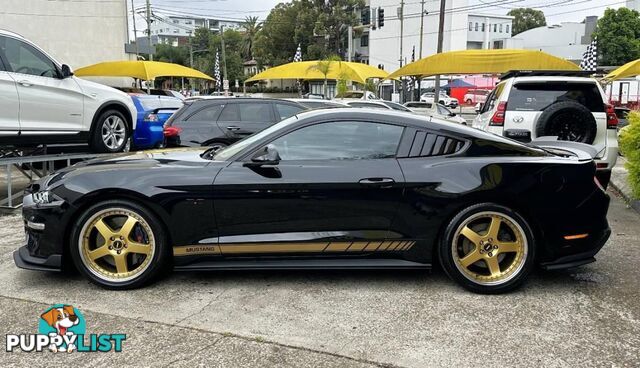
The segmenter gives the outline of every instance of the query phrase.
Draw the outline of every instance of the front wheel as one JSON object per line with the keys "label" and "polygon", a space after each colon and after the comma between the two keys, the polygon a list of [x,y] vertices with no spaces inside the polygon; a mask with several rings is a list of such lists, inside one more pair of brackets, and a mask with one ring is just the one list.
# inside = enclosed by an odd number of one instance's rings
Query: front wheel
{"label": "front wheel", "polygon": [[129,143],[129,133],[124,115],[120,112],[116,110],[109,110],[104,112],[99,116],[91,138],[91,146],[96,152],[111,153],[126,151]]}
{"label": "front wheel", "polygon": [[524,218],[514,211],[506,207],[489,203],[484,203],[469,207],[455,216],[447,227],[439,247],[440,261],[445,271],[451,278],[470,291],[487,294],[503,293],[519,287],[526,279],[534,266],[535,250],[533,233]]}
{"label": "front wheel", "polygon": [[157,276],[169,259],[165,233],[161,224],[152,213],[142,207],[128,201],[112,200],[94,205],[81,215],[72,232],[71,255],[77,269],[95,284],[110,289],[129,289],[143,286]]}

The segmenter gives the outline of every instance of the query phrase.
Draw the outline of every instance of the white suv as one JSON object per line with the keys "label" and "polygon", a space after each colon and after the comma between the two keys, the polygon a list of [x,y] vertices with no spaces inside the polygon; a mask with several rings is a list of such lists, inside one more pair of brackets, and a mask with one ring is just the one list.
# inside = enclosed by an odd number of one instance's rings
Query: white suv
{"label": "white suv", "polygon": [[[437,102],[438,103],[447,107],[454,108],[458,107],[459,103],[458,99],[449,96],[441,92],[439,98]],[[434,98],[435,92],[425,92],[420,97],[420,101],[434,103]]]}
{"label": "white suv", "polygon": [[618,144],[616,136],[618,120],[613,106],[607,104],[603,90],[596,80],[581,72],[511,72],[504,75],[501,81],[487,97],[486,103],[482,104],[473,123],[474,127],[523,142],[530,142],[534,139],[544,136],[556,136],[558,140],[571,141],[592,145],[598,153],[595,158],[598,178],[604,187],[608,184],[612,169],[616,162],[618,154]]}
{"label": "white suv", "polygon": [[119,152],[129,148],[129,140],[136,125],[136,109],[131,99],[127,94],[110,87],[80,79],[75,77],[68,66],[57,62],[34,44],[17,34],[0,29],[0,146],[11,146],[68,143],[89,143],[93,151],[100,152]]}

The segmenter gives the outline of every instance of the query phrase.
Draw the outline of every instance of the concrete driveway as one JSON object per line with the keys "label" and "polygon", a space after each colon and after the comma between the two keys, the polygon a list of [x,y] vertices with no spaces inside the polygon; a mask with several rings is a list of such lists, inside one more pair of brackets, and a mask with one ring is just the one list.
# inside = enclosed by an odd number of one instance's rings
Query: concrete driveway
{"label": "concrete driveway", "polygon": [[29,365],[65,366],[81,364],[91,366],[241,366],[328,367],[400,366],[404,367],[499,366],[539,367],[640,366],[640,217],[613,194],[609,220],[614,233],[598,257],[598,262],[571,271],[535,273],[525,287],[508,295],[490,296],[474,295],[456,286],[437,269],[431,275],[418,272],[254,272],[174,273],[146,289],[123,292],[104,291],[79,277],[19,270],[13,264],[11,253],[23,240],[20,216],[0,217],[0,309],[5,320],[0,325],[0,333],[36,333],[38,315],[53,303],[67,303],[79,308],[86,316],[88,333],[127,333],[122,353],[1,353],[0,366]]}

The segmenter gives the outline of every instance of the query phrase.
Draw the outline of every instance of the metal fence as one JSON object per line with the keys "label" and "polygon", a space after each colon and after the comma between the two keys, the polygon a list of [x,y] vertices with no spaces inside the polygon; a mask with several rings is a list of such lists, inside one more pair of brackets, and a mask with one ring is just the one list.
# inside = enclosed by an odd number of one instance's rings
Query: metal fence
{"label": "metal fence", "polygon": [[85,153],[63,154],[25,154],[21,151],[12,151],[10,152],[4,152],[0,157],[0,168],[4,168],[6,180],[6,196],[0,196],[0,209],[5,210],[14,210],[20,208],[22,204],[20,199],[23,195],[23,189],[15,190],[15,183],[14,170],[18,172],[15,176],[20,177],[26,177],[30,183],[55,171],[55,169],[69,166],[73,163],[84,160],[106,156],[110,156],[110,154],[95,154]]}

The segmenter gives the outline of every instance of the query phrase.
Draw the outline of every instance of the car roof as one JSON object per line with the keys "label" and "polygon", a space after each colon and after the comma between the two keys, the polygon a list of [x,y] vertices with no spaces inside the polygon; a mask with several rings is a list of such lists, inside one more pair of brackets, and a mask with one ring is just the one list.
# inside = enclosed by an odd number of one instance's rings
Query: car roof
{"label": "car roof", "polygon": [[355,100],[349,100],[344,103],[348,104],[353,103],[358,103],[371,104],[383,106],[388,107],[384,102],[375,100],[366,100],[359,99]]}
{"label": "car roof", "polygon": [[19,34],[15,32],[4,29],[0,29],[0,35],[6,35],[26,40],[26,38]]}
{"label": "car roof", "polygon": [[232,103],[246,103],[262,101],[284,102],[304,107],[300,103],[286,99],[271,98],[255,97],[222,97],[218,98],[197,98],[188,100],[188,102],[196,103],[201,104],[209,104]]}
{"label": "car roof", "polygon": [[523,82],[551,82],[556,81],[560,82],[560,81],[564,82],[597,83],[596,79],[589,77],[564,76],[563,76],[518,76],[512,78],[514,83]]}

